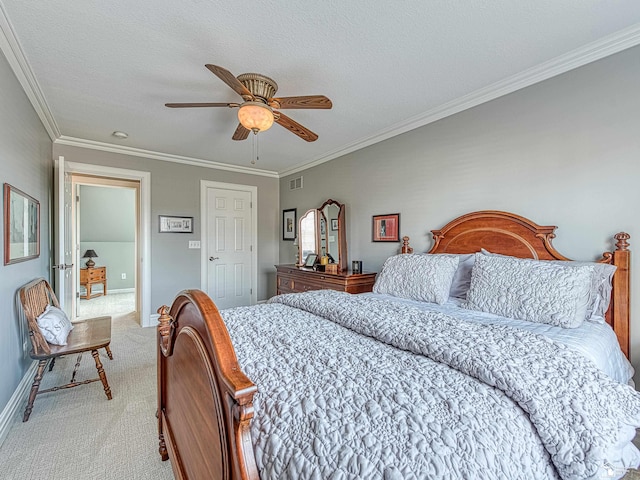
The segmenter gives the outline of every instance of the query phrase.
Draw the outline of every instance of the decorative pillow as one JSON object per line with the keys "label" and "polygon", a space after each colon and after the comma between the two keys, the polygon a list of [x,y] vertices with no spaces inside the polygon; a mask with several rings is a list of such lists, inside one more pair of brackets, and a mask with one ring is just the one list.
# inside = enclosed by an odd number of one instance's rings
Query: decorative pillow
{"label": "decorative pillow", "polygon": [[388,294],[409,299],[434,303],[443,304],[447,301],[453,278],[459,261],[458,256],[446,255],[423,255],[401,254],[389,258],[385,261],[381,273],[377,278],[373,288],[374,293]]}
{"label": "decorative pillow", "polygon": [[585,319],[591,300],[591,287],[594,270],[593,265],[567,265],[568,262],[553,262],[478,253],[473,267],[471,284],[464,307],[512,318],[570,328],[578,327]]}
{"label": "decorative pillow", "polygon": [[37,323],[43,336],[48,343],[56,345],[67,345],[67,338],[73,326],[65,313],[59,308],[49,305],[41,315],[37,317]]}
{"label": "decorative pillow", "polygon": [[[590,302],[587,310],[586,319],[591,321],[600,322],[604,321],[604,316],[609,307],[612,288],[612,279],[617,267],[613,265],[594,262],[568,261],[557,260],[549,261],[543,260],[540,262],[546,262],[555,263],[567,266],[594,266],[591,285],[590,298]],[[481,253],[488,255],[492,255],[505,256],[493,253],[481,248]]]}

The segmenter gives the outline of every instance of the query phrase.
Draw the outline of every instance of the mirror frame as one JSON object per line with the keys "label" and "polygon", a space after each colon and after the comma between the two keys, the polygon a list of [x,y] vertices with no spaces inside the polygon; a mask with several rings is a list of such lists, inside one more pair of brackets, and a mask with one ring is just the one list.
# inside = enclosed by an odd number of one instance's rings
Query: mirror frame
{"label": "mirror frame", "polygon": [[301,238],[302,236],[302,222],[307,218],[310,213],[314,214],[315,245],[314,253],[319,256],[319,245],[320,241],[319,228],[319,213],[318,209],[314,208],[306,211],[298,220],[297,231],[298,253],[298,262],[297,266],[306,266],[306,259],[303,255],[303,243]]}
{"label": "mirror frame", "polygon": [[[320,219],[324,214],[323,209],[330,205],[335,205],[338,209],[338,256],[337,263],[339,272],[344,272],[348,271],[348,258],[346,234],[345,205],[332,199],[328,199],[318,208],[308,210],[299,220],[298,231],[299,235],[301,231],[300,222],[310,211],[315,211],[316,225],[316,254],[320,255],[321,242],[320,235]],[[299,261],[303,263],[302,250],[302,242],[299,241]],[[330,225],[326,225],[327,236],[330,229]]]}

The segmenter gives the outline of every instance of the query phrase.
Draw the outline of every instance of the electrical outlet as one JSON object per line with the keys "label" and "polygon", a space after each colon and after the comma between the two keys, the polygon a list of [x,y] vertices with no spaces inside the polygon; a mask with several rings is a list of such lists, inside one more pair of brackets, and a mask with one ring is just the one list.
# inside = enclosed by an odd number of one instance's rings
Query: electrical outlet
{"label": "electrical outlet", "polygon": [[189,241],[188,244],[188,248],[191,249],[200,249],[200,241]]}
{"label": "electrical outlet", "polygon": [[122,280],[126,279],[126,273],[122,273],[121,275],[121,279],[124,279]]}

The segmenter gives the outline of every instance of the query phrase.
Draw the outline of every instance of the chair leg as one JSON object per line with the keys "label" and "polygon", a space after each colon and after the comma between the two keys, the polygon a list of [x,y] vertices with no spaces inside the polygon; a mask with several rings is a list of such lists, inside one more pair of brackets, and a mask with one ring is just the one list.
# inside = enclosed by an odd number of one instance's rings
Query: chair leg
{"label": "chair leg", "polygon": [[104,371],[103,366],[99,358],[98,350],[92,350],[91,353],[95,361],[97,370],[101,381],[103,385],[105,393],[108,399],[111,400],[112,396],[110,387],[108,383],[106,375]]}
{"label": "chair leg", "polygon": [[70,382],[70,384],[74,384],[75,383],[75,379],[78,369],[79,369],[82,357],[82,352],[78,354],[76,363],[74,367],[74,368]]}
{"label": "chair leg", "polygon": [[48,361],[47,359],[39,360],[36,374],[30,392],[26,409],[25,410],[23,418],[23,422],[28,421],[33,408],[33,404],[35,400],[44,372],[44,370]]}
{"label": "chair leg", "polygon": [[110,360],[113,360],[113,356],[109,345],[108,344],[105,348],[107,354]]}
{"label": "chair leg", "polygon": [[52,358],[49,364],[49,372],[51,372],[54,367],[56,359],[56,357]]}

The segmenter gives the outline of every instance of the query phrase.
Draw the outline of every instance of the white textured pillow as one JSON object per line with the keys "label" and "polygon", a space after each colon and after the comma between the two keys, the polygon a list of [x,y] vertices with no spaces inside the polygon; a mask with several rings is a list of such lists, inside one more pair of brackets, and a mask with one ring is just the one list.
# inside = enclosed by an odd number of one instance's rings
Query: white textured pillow
{"label": "white textured pillow", "polygon": [[444,255],[423,255],[401,254],[389,258],[385,261],[381,273],[377,278],[372,292],[391,295],[409,299],[434,303],[443,304],[447,301],[453,278],[459,261],[458,256]]}
{"label": "white textured pillow", "polygon": [[67,338],[73,327],[68,317],[63,311],[56,307],[49,305],[41,315],[37,317],[37,323],[43,336],[48,343],[56,345],[67,345]]}
{"label": "white textured pillow", "polygon": [[476,258],[472,273],[471,285],[467,297],[465,308],[482,311],[506,317],[568,328],[578,327],[584,321],[591,302],[591,288],[594,269],[593,265],[568,265],[560,263],[478,253]]}
{"label": "white textured pillow", "polygon": [[[556,263],[567,266],[581,266],[590,265],[594,268],[591,280],[590,302],[586,314],[586,319],[592,321],[602,323],[609,306],[612,288],[612,279],[617,267],[610,264],[591,262],[554,260],[542,260],[542,262],[547,262]],[[481,254],[490,255],[505,256],[489,252],[485,249],[481,249]]]}

